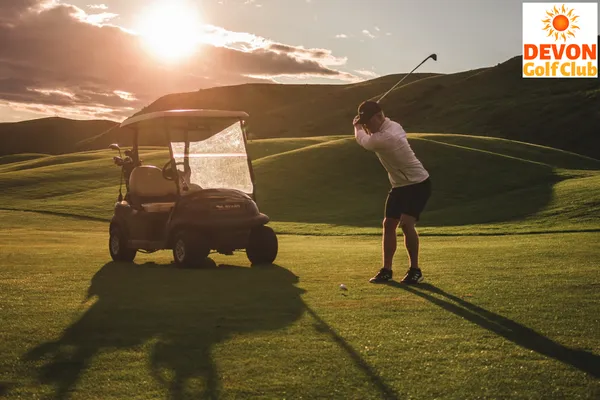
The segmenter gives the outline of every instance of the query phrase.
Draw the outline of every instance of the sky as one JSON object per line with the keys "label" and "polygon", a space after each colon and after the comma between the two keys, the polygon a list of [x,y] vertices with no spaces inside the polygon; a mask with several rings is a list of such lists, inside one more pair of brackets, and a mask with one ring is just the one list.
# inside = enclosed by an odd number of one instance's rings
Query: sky
{"label": "sky", "polygon": [[1,0],[0,5],[0,110],[0,123],[52,116],[79,119],[109,119],[119,122],[167,93],[196,91],[203,88],[252,82],[347,84],[390,74],[409,72],[430,54],[436,53],[439,61],[430,60],[419,68],[419,72],[451,73],[496,65],[522,53],[522,1],[511,0],[127,0]]}

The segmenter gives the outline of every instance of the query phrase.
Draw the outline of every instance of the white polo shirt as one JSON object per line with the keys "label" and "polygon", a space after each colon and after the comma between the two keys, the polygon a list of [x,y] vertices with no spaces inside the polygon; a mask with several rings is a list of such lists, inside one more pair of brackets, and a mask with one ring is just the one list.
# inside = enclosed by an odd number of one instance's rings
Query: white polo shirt
{"label": "white polo shirt", "polygon": [[429,174],[420,161],[416,157],[408,142],[406,133],[400,124],[386,117],[378,132],[373,133],[370,135],[366,133],[362,126],[355,126],[355,137],[357,142],[365,149],[375,152],[381,163],[388,173],[389,180],[393,188],[414,184],[422,182],[428,178]]}

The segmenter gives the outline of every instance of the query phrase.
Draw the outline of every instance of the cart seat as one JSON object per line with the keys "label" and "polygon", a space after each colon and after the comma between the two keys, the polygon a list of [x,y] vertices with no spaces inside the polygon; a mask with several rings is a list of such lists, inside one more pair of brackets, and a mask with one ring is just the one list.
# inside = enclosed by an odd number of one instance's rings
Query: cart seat
{"label": "cart seat", "polygon": [[133,204],[141,205],[144,210],[150,212],[168,212],[172,208],[177,197],[177,188],[175,182],[164,179],[161,169],[155,166],[147,165],[142,165],[133,169],[129,178],[129,183],[130,197]]}

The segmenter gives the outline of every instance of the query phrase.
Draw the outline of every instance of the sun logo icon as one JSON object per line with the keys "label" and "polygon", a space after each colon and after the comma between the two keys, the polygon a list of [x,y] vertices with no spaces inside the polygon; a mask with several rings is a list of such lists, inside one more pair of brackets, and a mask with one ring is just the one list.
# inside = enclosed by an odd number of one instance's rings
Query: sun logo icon
{"label": "sun logo icon", "polygon": [[579,16],[573,14],[574,10],[567,7],[563,4],[559,10],[555,5],[550,11],[546,11],[547,18],[541,21],[546,24],[543,29],[548,32],[548,37],[553,35],[556,40],[562,39],[565,43],[568,36],[575,37],[575,30],[580,28],[575,23],[579,17]]}

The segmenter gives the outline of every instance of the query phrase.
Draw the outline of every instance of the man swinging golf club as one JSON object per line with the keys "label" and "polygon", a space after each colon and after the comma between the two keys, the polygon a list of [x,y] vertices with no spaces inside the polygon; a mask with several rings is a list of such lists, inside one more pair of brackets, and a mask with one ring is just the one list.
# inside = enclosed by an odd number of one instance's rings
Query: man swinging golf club
{"label": "man swinging golf club", "polygon": [[378,102],[372,101],[365,101],[358,107],[358,113],[353,122],[356,141],[365,149],[375,152],[381,163],[388,173],[388,177],[392,187],[385,202],[385,217],[383,221],[383,236],[382,240],[383,260],[383,266],[370,282],[375,283],[384,282],[392,279],[392,262],[397,246],[397,239],[396,230],[399,225],[404,233],[404,241],[410,263],[408,271],[401,282],[411,284],[420,283],[424,278],[418,262],[419,239],[415,226],[431,194],[431,183],[428,172],[416,157],[408,142],[406,133],[401,125],[385,116]]}

